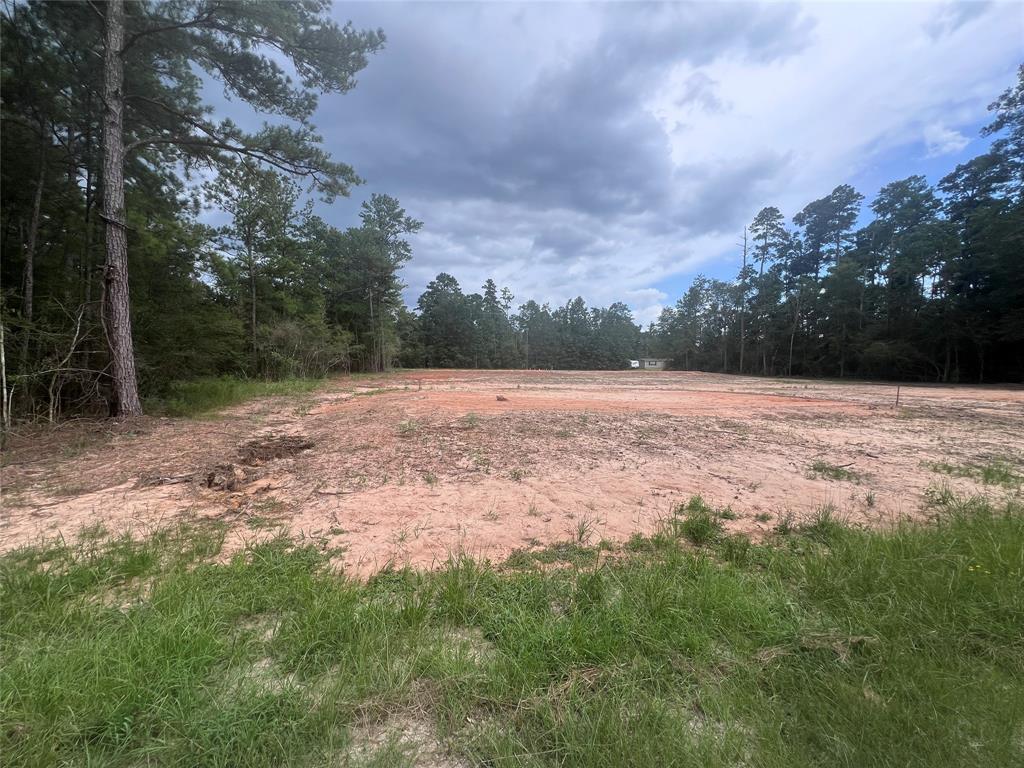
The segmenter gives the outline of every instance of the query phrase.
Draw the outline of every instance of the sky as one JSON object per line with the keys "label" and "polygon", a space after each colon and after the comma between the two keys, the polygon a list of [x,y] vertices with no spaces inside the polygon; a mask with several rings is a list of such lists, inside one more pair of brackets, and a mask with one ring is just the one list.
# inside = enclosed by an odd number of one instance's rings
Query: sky
{"label": "sky", "polygon": [[529,298],[560,304],[580,294],[591,306],[625,301],[644,325],[679,297],[698,272],[728,280],[738,271],[742,230],[763,206],[776,205],[788,218],[841,183],[851,183],[869,199],[887,182],[921,172],[932,182],[988,145],[978,131],[988,120],[987,105],[1013,82],[1024,55],[1024,3],[999,3],[585,3],[336,3],[333,16],[361,28],[382,28],[388,40],[348,94],[324,96],[314,120],[333,156],[352,165],[366,183],[353,189],[351,198],[318,207],[318,213],[337,227],[357,225],[359,203],[375,191],[394,195],[425,227],[411,239],[415,255],[402,274],[410,307],[437,272],[454,274],[466,292],[477,291],[488,277],[511,289],[519,303]]}

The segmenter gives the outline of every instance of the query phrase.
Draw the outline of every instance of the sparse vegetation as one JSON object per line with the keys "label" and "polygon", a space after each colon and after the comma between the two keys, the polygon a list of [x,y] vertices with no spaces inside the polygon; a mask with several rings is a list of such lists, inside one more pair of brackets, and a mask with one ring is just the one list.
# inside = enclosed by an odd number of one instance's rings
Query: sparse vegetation
{"label": "sparse vegetation", "polygon": [[[278,766],[304,764],[412,765],[415,754],[429,748],[453,764],[532,765],[892,765],[1014,765],[1024,758],[1019,732],[1024,686],[1019,620],[1024,602],[1024,510],[957,498],[944,506],[936,523],[884,532],[843,528],[830,513],[792,533],[786,546],[759,545],[729,535],[697,553],[665,529],[654,538],[636,537],[616,556],[597,558],[598,548],[571,542],[511,558],[503,570],[457,558],[435,574],[388,569],[362,584],[330,571],[322,544],[275,538],[223,559],[221,526],[185,526],[138,540],[97,530],[76,543],[52,542],[2,557],[0,748],[7,766],[68,764],[83,758],[112,767],[145,764]],[[418,725],[375,740],[366,736],[414,718]],[[708,510],[696,502],[682,510],[688,520]]]}
{"label": "sparse vegetation", "polygon": [[774,528],[775,533],[780,536],[787,536],[794,532],[795,526],[794,516],[790,512],[786,512],[778,517],[778,519]]}
{"label": "sparse vegetation", "polygon": [[597,518],[590,515],[583,515],[575,521],[573,531],[575,543],[580,545],[588,543],[599,525],[603,522]]}
{"label": "sparse vegetation", "polygon": [[846,530],[846,525],[838,517],[835,508],[829,505],[822,507],[806,522],[800,524],[797,529],[802,534],[807,537],[826,544],[831,543]]}
{"label": "sparse vegetation", "polygon": [[681,536],[697,546],[703,546],[716,540],[722,531],[722,525],[719,512],[708,506],[701,496],[694,496],[684,505],[680,505],[675,509],[671,518],[663,522],[662,528],[666,528],[675,536]]}
{"label": "sparse vegetation", "polygon": [[370,397],[388,392],[387,388],[381,387],[374,388],[357,390],[352,393],[353,397]]}
{"label": "sparse vegetation", "polygon": [[398,434],[402,437],[410,437],[414,435],[419,431],[420,427],[419,423],[413,419],[407,419],[400,422],[398,426]]}
{"label": "sparse vegetation", "polygon": [[837,465],[821,460],[816,460],[811,465],[809,471],[809,475],[813,477],[819,477],[839,481],[857,482],[860,478],[858,473],[848,468],[851,465]]}
{"label": "sparse vegetation", "polygon": [[1024,482],[1024,474],[1021,474],[1020,465],[1005,459],[997,458],[983,463],[969,464],[953,464],[946,462],[924,462],[923,465],[935,472],[952,476],[972,479],[985,485],[996,485],[1011,488],[1019,488]]}

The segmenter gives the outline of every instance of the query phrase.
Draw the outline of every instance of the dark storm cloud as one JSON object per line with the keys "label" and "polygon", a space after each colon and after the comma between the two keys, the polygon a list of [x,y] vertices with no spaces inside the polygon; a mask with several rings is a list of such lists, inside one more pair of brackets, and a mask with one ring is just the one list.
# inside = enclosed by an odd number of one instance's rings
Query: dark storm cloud
{"label": "dark storm cloud", "polygon": [[[423,201],[484,199],[535,210],[567,209],[614,221],[617,217],[649,211],[688,227],[698,226],[699,218],[687,216],[684,223],[673,205],[676,189],[667,134],[645,103],[672,66],[684,62],[697,67],[725,54],[765,61],[799,49],[808,36],[807,24],[794,7],[727,5],[621,5],[578,8],[597,32],[564,57],[550,48],[557,35],[539,35],[534,49],[529,38],[541,28],[546,7],[528,4],[510,16],[508,8],[466,5],[418,7],[387,5],[339,7],[338,14],[353,17],[358,25],[383,26],[389,39],[386,51],[374,58],[355,92],[342,99],[326,100],[320,118],[330,148],[339,157],[353,163],[372,188]],[[695,74],[686,86],[703,107],[721,109],[710,80]],[[569,258],[586,249],[586,238],[574,237],[564,254]],[[502,30],[519,38],[511,45],[496,33]],[[431,226],[429,209],[417,212]],[[521,58],[533,50],[535,62]],[[714,195],[728,200],[728,189]],[[718,227],[721,215],[708,223]]]}

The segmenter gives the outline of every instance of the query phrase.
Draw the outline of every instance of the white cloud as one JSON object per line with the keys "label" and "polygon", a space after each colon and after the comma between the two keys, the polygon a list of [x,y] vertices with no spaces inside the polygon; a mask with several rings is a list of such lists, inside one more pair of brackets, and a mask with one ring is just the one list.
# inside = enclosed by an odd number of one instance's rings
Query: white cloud
{"label": "white cloud", "polygon": [[[883,151],[906,147],[908,152],[921,138],[925,126],[939,126],[958,136],[950,121],[974,122],[984,116],[986,106],[1011,81],[1016,67],[1024,26],[1018,7],[1001,5],[936,39],[925,28],[936,10],[931,4],[834,4],[809,6],[816,20],[812,44],[792,58],[759,66],[728,56],[703,68],[706,75],[719,84],[719,99],[736,106],[729,112],[708,114],[671,133],[674,158],[678,164],[693,156],[731,158],[760,151],[788,155],[792,158],[784,171],[762,185],[761,201],[779,206],[789,216],[809,201],[850,180]],[[670,106],[662,110],[667,129],[676,127]],[[693,73],[682,66],[671,77],[685,81]]]}
{"label": "white cloud", "polygon": [[927,158],[938,157],[949,154],[957,153],[969,144],[970,140],[958,131],[949,128],[937,123],[926,126],[923,132],[923,136],[926,146]]}

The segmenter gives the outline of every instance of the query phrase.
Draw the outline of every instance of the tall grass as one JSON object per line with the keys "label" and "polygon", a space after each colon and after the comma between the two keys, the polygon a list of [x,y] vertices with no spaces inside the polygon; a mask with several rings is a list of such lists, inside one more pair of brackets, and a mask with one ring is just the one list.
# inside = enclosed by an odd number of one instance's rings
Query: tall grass
{"label": "tall grass", "polygon": [[177,417],[188,417],[200,415],[241,403],[247,400],[265,396],[302,394],[315,390],[323,381],[316,379],[290,379],[271,381],[230,377],[208,378],[172,383],[165,397],[156,399],[151,404],[158,412]]}
{"label": "tall grass", "polygon": [[[0,753],[8,766],[79,764],[130,766],[414,765],[418,754],[450,753],[441,764],[513,766],[841,766],[1018,766],[1024,759],[1024,516],[1017,507],[951,500],[936,523],[881,532],[843,528],[831,516],[761,546],[718,533],[696,550],[688,527],[668,526],[652,539],[635,538],[630,547],[557,567],[525,557],[500,567],[455,558],[440,572],[385,571],[364,584],[332,571],[320,546],[277,538],[215,563],[223,535],[218,527],[183,527],[141,540],[101,537],[23,549],[3,557],[0,626]],[[707,506],[694,504],[686,519],[702,518]],[[370,738],[367,722],[390,736]]]}

